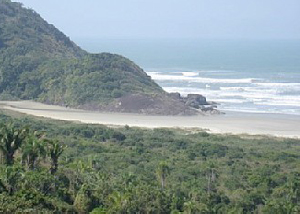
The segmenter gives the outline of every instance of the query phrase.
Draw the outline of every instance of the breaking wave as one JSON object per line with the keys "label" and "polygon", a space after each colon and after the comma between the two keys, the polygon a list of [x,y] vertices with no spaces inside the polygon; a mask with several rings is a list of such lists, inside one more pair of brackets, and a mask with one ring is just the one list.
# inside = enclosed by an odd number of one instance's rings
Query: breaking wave
{"label": "breaking wave", "polygon": [[[148,72],[148,75],[159,84],[168,92],[178,92],[185,96],[194,93],[201,94],[207,97],[208,100],[214,101],[220,103],[219,109],[248,112],[269,113],[300,114],[300,80],[295,79],[295,82],[281,82],[277,80],[271,83],[270,79],[256,78],[237,78],[233,71],[213,71],[215,72],[177,70],[172,72],[169,70],[165,72],[162,71]],[[211,75],[218,72],[221,75]]]}
{"label": "breaking wave", "polygon": [[186,82],[193,83],[191,82],[200,83],[208,83],[206,84],[213,83],[250,83],[258,81],[260,79],[252,78],[232,79],[221,79],[215,78],[201,77],[199,76],[199,72],[174,72],[172,75],[161,72],[147,72],[148,75],[152,77],[153,80],[160,81],[171,81]]}

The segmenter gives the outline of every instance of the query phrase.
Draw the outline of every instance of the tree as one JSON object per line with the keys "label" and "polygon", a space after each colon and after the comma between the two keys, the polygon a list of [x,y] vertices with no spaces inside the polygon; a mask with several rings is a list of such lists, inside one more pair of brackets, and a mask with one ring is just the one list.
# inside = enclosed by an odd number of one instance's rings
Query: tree
{"label": "tree", "polygon": [[46,152],[45,148],[45,144],[42,138],[40,137],[35,133],[35,134],[30,135],[27,139],[25,144],[23,144],[22,151],[22,161],[27,162],[28,168],[32,170],[35,168],[35,164],[38,157],[45,157]]}
{"label": "tree", "polygon": [[28,134],[28,129],[26,128],[21,129],[17,129],[12,125],[14,124],[11,124],[7,125],[2,125],[0,129],[0,150],[2,154],[4,157],[6,165],[13,165],[14,161],[14,155],[15,153],[20,147],[26,138]]}
{"label": "tree", "polygon": [[90,210],[92,201],[91,201],[90,197],[90,193],[86,185],[84,183],[80,189],[77,194],[74,202],[74,206],[79,213],[88,213]]}
{"label": "tree", "polygon": [[16,190],[18,185],[20,184],[20,180],[23,176],[24,175],[22,169],[18,167],[14,166],[7,166],[5,167],[0,167],[0,194],[2,190],[2,192],[5,192],[11,195]]}
{"label": "tree", "polygon": [[165,162],[160,162],[157,168],[156,173],[159,180],[161,184],[161,188],[164,189],[165,185],[165,181],[168,174],[169,176],[170,170],[170,169],[167,163]]}
{"label": "tree", "polygon": [[109,195],[109,213],[128,213],[128,209],[130,205],[130,193],[126,193],[114,192],[113,193]]}
{"label": "tree", "polygon": [[64,146],[61,145],[56,141],[47,140],[48,144],[48,154],[51,160],[51,164],[50,171],[51,174],[55,174],[58,168],[58,160],[60,156],[63,152],[64,150]]}
{"label": "tree", "polygon": [[217,176],[216,168],[214,163],[212,162],[208,162],[207,165],[206,170],[204,171],[206,171],[207,187],[207,193],[210,194],[213,189],[214,186],[212,185],[216,182]]}
{"label": "tree", "polygon": [[188,201],[184,203],[184,212],[183,212],[184,214],[201,213],[208,213],[208,210],[207,205],[196,201]]}

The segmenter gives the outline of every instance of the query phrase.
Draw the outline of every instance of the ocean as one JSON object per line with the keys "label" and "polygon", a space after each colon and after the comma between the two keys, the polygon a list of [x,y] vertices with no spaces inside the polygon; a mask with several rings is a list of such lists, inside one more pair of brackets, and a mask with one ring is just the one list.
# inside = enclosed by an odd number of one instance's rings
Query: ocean
{"label": "ocean", "polygon": [[207,100],[217,102],[220,110],[260,113],[275,113],[300,115],[300,40],[279,40],[275,41],[261,40],[222,40],[178,39],[96,39],[77,39],[76,42],[83,48],[94,53],[107,52],[120,54],[132,60],[140,66],[162,87],[169,92],[178,92],[185,96],[191,93],[197,93],[206,96]]}

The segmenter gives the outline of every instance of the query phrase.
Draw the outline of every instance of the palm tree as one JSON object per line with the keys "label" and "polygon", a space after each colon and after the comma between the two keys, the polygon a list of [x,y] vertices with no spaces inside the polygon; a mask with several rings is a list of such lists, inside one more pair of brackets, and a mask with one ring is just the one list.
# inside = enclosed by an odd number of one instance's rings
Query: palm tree
{"label": "palm tree", "polygon": [[48,144],[48,154],[51,160],[51,164],[50,171],[51,174],[55,174],[58,168],[58,160],[61,154],[62,154],[64,150],[64,146],[60,145],[57,141],[55,142],[56,141],[47,140]]}
{"label": "palm tree", "polygon": [[168,174],[169,176],[170,170],[170,169],[167,163],[165,162],[160,162],[157,168],[156,173],[159,180],[161,184],[161,188],[164,189],[165,185],[165,180],[167,176]]}
{"label": "palm tree", "polygon": [[184,212],[183,212],[184,214],[199,213],[208,213],[208,209],[206,204],[201,203],[197,201],[188,201],[184,203]]}
{"label": "palm tree", "polygon": [[2,191],[9,193],[7,194],[12,194],[17,188],[20,183],[20,180],[24,175],[22,171],[19,167],[13,166],[9,166],[5,167],[1,167],[0,170],[0,191],[2,188]]}
{"label": "palm tree", "polygon": [[126,212],[129,207],[130,203],[130,195],[129,193],[125,193],[123,194],[116,191],[109,195],[109,213],[128,213]]}
{"label": "palm tree", "polygon": [[45,149],[45,144],[42,139],[38,134],[34,133],[28,137],[25,144],[23,144],[22,151],[22,161],[27,162],[28,168],[32,170],[34,169],[38,157],[45,157],[46,152]]}
{"label": "palm tree", "polygon": [[74,203],[74,207],[77,209],[78,213],[88,213],[90,210],[92,201],[91,200],[90,193],[86,184],[83,184],[79,191],[78,192],[75,198]]}
{"label": "palm tree", "polygon": [[28,132],[28,128],[21,129],[17,129],[11,124],[9,125],[2,125],[0,128],[0,150],[4,158],[6,165],[12,165],[14,162],[14,156],[15,152],[19,149],[22,144],[27,136]]}

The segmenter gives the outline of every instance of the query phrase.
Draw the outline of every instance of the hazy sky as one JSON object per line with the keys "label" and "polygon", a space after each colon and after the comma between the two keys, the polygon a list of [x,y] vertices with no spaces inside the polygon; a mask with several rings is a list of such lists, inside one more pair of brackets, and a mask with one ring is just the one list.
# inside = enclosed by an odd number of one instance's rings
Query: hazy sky
{"label": "hazy sky", "polygon": [[195,38],[258,39],[300,39],[300,0],[79,0],[17,0],[26,6],[35,10],[50,23],[53,24],[65,33],[72,38],[142,38]]}

